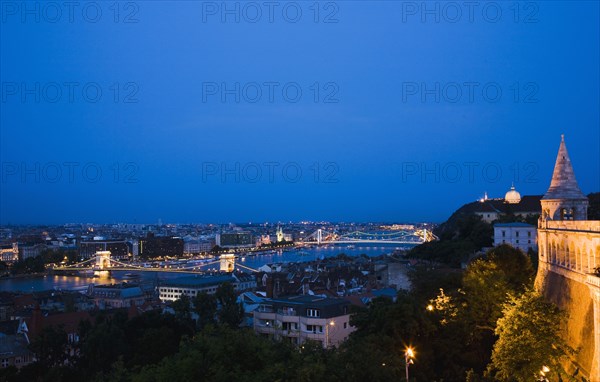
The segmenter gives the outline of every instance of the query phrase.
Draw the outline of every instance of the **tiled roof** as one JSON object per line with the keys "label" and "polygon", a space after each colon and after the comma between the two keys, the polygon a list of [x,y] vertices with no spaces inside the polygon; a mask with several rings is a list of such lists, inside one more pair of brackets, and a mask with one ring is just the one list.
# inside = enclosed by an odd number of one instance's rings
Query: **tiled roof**
{"label": "tiled roof", "polygon": [[550,186],[543,199],[585,199],[586,197],[581,191],[577,183],[571,161],[567,151],[564,136],[561,136],[561,141],[554,169]]}
{"label": "tiled roof", "polygon": [[294,296],[271,299],[266,299],[262,304],[272,304],[279,307],[292,307],[297,311],[299,316],[306,316],[306,309],[319,309],[321,313],[319,318],[329,318],[344,315],[349,313],[348,308],[350,302],[341,298],[334,298],[306,295],[300,295],[298,296]]}
{"label": "tiled roof", "polygon": [[7,335],[0,332],[0,354],[3,354],[3,358],[4,356],[11,357],[23,356],[29,354],[28,344],[24,336],[20,335]]}

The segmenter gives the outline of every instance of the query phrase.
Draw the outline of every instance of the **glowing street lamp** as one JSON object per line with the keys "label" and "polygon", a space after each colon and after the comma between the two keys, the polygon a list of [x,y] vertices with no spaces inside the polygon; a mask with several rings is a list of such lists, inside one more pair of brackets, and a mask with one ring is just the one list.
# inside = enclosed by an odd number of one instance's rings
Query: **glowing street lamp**
{"label": "glowing street lamp", "polygon": [[409,366],[410,364],[414,364],[414,352],[412,348],[408,347],[405,352],[405,366],[406,376],[406,380],[409,381]]}
{"label": "glowing street lamp", "polygon": [[541,370],[540,373],[540,377],[539,381],[548,382],[548,380],[546,377],[546,373],[547,373],[551,370],[546,366],[544,365]]}
{"label": "glowing street lamp", "polygon": [[432,304],[428,304],[430,305],[427,305],[426,309],[431,312],[432,311],[434,310],[434,306]]}
{"label": "glowing street lamp", "polygon": [[328,348],[329,346],[329,326],[331,326],[333,328],[335,325],[335,323],[332,319],[330,322],[326,324],[326,336],[325,347]]}

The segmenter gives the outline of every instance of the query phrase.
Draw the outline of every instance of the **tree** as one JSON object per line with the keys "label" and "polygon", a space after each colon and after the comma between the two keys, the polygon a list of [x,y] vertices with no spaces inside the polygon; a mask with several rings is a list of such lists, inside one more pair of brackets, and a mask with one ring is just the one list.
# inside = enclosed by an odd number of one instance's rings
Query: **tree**
{"label": "tree", "polygon": [[237,298],[232,283],[224,283],[219,286],[216,291],[215,296],[220,305],[220,309],[218,312],[218,317],[220,322],[234,328],[240,325],[244,316],[244,310],[242,305],[237,302]]}
{"label": "tree", "polygon": [[464,300],[466,301],[467,319],[473,323],[475,329],[484,329],[494,333],[497,321],[502,315],[503,305],[507,298],[507,294],[512,291],[509,287],[506,274],[495,262],[480,259],[471,263],[464,274],[462,290],[464,294]]}
{"label": "tree", "polygon": [[186,295],[182,294],[179,299],[173,302],[171,306],[175,312],[175,316],[180,320],[185,321],[189,321],[191,318],[191,303],[190,298]]}
{"label": "tree", "polygon": [[540,294],[532,289],[529,289],[519,297],[510,296],[508,301],[504,306],[504,316],[499,319],[495,333],[499,337],[493,349],[491,363],[488,367],[487,375],[502,381],[530,382],[539,376],[544,365],[551,370],[546,375],[551,378],[558,375],[563,371],[559,360],[573,351],[559,335],[561,321],[565,319],[565,313],[560,311],[554,304],[546,302]]}
{"label": "tree", "polygon": [[101,315],[97,316],[96,321],[96,325],[90,328],[87,324],[81,324],[80,329],[86,331],[85,336],[80,341],[81,356],[79,366],[86,374],[90,376],[101,370],[109,370],[112,364],[118,359],[119,355],[127,352],[129,348],[125,336],[125,324],[127,320],[127,316],[125,312],[118,312],[108,318]]}
{"label": "tree", "polygon": [[232,329],[224,325],[216,327],[209,325],[192,339],[182,342],[180,350],[176,355],[163,359],[159,364],[146,366],[138,373],[132,376],[132,381],[235,381],[250,382],[294,380],[297,367],[301,364],[298,359],[298,352],[283,343],[275,343],[264,338],[259,337],[250,329]]}
{"label": "tree", "polygon": [[215,296],[208,294],[204,291],[198,293],[193,302],[194,306],[194,310],[199,316],[198,320],[198,324],[201,329],[209,323],[214,323],[217,310],[217,300]]}
{"label": "tree", "polygon": [[130,353],[120,352],[124,355],[123,360],[126,368],[131,368],[159,362],[164,357],[176,353],[179,347],[180,341],[184,337],[193,335],[193,328],[188,321],[183,322],[171,314],[163,314],[159,311],[151,311],[134,317],[127,322],[125,327],[126,339]]}
{"label": "tree", "polygon": [[487,252],[487,259],[492,262],[496,263],[500,269],[504,271],[509,285],[514,291],[522,292],[533,285],[534,272],[530,257],[522,252],[522,251],[507,244],[503,244],[494,248]]}
{"label": "tree", "polygon": [[14,274],[39,273],[45,271],[44,262],[40,255],[36,257],[31,257],[24,260],[21,260],[14,263],[11,268],[11,272]]}
{"label": "tree", "polygon": [[50,368],[64,365],[68,358],[68,336],[62,327],[45,327],[42,331],[33,341],[30,346],[31,350],[35,353],[38,361],[43,368]]}

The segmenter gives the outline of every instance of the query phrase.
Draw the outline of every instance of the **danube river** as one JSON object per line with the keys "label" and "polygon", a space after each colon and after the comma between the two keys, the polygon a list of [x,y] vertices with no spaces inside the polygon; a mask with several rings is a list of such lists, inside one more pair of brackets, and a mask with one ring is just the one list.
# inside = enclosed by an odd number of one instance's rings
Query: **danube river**
{"label": "danube river", "polygon": [[[358,256],[362,254],[372,257],[391,253],[395,250],[411,248],[415,245],[387,245],[357,244],[356,246],[340,245],[331,245],[319,247],[311,247],[259,253],[248,256],[243,256],[237,261],[244,266],[256,269],[266,264],[298,262],[309,262],[326,258],[334,257],[342,253],[351,256]],[[109,284],[124,281],[125,272],[116,271],[111,273],[111,277],[83,277],[60,275],[53,275],[29,277],[0,279],[0,291],[11,291],[34,292],[45,290],[84,290],[91,284]],[[141,281],[149,281],[169,279],[185,276],[180,273],[156,272],[139,272]]]}

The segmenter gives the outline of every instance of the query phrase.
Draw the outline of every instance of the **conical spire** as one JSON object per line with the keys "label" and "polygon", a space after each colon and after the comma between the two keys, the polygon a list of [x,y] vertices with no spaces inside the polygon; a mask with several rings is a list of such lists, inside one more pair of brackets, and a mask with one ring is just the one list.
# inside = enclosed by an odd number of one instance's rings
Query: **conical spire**
{"label": "conical spire", "polygon": [[569,157],[564,139],[564,135],[561,135],[561,140],[552,178],[550,186],[543,199],[586,199],[586,197],[581,191],[577,183],[571,162]]}

